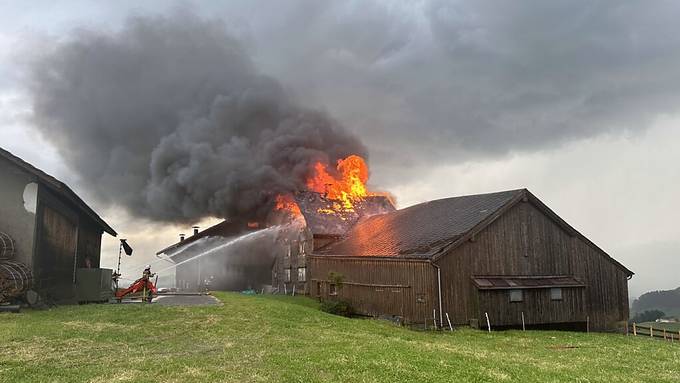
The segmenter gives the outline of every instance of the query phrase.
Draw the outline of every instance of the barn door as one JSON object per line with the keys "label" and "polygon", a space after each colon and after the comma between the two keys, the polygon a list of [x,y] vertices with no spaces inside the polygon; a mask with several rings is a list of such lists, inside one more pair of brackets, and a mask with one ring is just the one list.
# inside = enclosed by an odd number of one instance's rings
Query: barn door
{"label": "barn door", "polygon": [[72,290],[77,242],[77,224],[53,208],[47,205],[43,205],[42,210],[40,241],[40,249],[36,263],[40,265],[39,277],[41,289],[46,289],[57,298],[67,297]]}

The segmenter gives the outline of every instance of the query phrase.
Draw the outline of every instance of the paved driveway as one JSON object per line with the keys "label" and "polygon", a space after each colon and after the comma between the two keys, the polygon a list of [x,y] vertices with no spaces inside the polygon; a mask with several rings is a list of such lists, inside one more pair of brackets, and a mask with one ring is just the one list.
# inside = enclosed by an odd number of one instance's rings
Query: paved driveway
{"label": "paved driveway", "polygon": [[191,306],[214,305],[220,304],[220,301],[214,297],[210,295],[170,295],[160,295],[153,299],[153,303],[156,304],[170,306]]}

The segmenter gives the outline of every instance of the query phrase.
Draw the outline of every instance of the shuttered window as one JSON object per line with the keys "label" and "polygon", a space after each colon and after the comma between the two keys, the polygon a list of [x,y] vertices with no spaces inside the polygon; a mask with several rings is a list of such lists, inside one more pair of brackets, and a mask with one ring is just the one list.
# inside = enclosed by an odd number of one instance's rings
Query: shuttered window
{"label": "shuttered window", "polygon": [[551,296],[551,300],[556,301],[561,301],[562,299],[562,289],[560,288],[551,288],[550,291]]}
{"label": "shuttered window", "polygon": [[509,290],[509,292],[510,302],[522,302],[523,300],[523,291],[518,289],[514,289],[516,290]]}

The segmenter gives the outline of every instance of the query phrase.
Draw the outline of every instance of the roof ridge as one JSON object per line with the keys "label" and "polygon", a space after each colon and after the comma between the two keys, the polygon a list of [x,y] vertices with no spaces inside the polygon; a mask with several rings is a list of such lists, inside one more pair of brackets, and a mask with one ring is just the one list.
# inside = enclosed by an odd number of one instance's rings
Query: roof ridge
{"label": "roof ridge", "polygon": [[408,209],[414,207],[421,205],[429,204],[434,202],[451,200],[464,198],[471,197],[477,197],[494,195],[510,193],[518,193],[528,191],[528,188],[521,188],[517,189],[511,189],[494,192],[489,192],[473,194],[469,194],[447,197],[424,201],[395,211],[403,211]]}

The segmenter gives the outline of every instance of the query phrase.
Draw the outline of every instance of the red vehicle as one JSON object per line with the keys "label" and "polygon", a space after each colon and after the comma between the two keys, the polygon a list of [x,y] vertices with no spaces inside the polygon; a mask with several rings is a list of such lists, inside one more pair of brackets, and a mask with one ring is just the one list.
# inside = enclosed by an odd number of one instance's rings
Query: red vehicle
{"label": "red vehicle", "polygon": [[[147,266],[144,271],[142,277],[138,279],[125,289],[118,289],[115,294],[116,298],[119,302],[126,296],[142,292],[142,299],[143,299],[150,303],[155,295],[157,295],[157,288],[156,286],[157,278],[156,274],[151,272],[150,266]],[[150,278],[156,276],[156,281],[152,282]]]}

